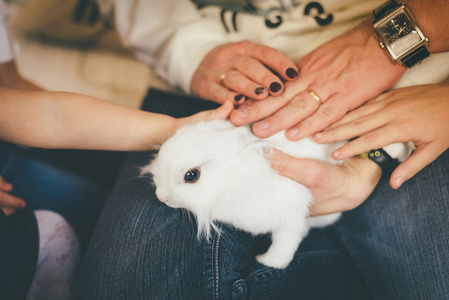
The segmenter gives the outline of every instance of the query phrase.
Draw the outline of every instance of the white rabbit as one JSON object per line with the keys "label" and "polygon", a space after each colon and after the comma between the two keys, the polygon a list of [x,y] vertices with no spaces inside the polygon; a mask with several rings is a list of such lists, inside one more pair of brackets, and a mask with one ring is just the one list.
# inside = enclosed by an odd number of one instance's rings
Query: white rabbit
{"label": "white rabbit", "polygon": [[333,223],[339,218],[340,214],[308,218],[309,206],[312,201],[312,195],[306,187],[286,177],[282,176],[270,167],[270,163],[266,158],[266,154],[269,149],[275,148],[295,157],[320,159],[336,164],[329,154],[341,144],[319,145],[309,138],[294,142],[287,140],[283,131],[267,139],[261,139],[254,136],[248,126],[236,127],[226,120],[214,120],[185,126],[161,146],[159,153],[153,161],[142,169],[142,173],[152,173],[158,199],[173,208],[184,208],[194,213],[198,222],[198,234],[205,233],[208,238],[212,227],[216,228],[212,221],[220,221],[256,235],[260,234],[271,233],[272,244],[266,253],[257,256],[257,260],[265,265],[277,268],[285,268],[290,263],[298,246],[309,230],[310,226],[325,226]]}

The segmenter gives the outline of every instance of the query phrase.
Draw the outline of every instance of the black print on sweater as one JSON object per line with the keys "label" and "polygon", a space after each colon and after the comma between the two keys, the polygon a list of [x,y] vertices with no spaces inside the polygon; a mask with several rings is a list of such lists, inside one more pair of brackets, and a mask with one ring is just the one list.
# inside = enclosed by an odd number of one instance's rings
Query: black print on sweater
{"label": "black print on sweater", "polygon": [[276,16],[276,20],[274,23],[272,20],[266,19],[265,23],[267,27],[271,29],[279,27],[282,24],[283,20],[282,22],[282,17],[280,16]]}
{"label": "black print on sweater", "polygon": [[[228,10],[224,9],[222,9],[220,15],[223,26],[227,33],[231,33],[229,32],[231,31],[226,22],[225,15]],[[237,32],[238,30],[237,21],[237,17],[238,13],[234,11],[232,17],[232,25],[233,31]]]}
{"label": "black print on sweater", "polygon": [[[330,24],[333,20],[333,14],[325,14],[325,10],[321,4],[317,2],[311,2],[306,5],[304,11],[304,15],[308,16],[316,15],[312,18],[314,18],[319,26],[325,26]],[[237,24],[237,20],[238,13],[234,11],[232,14],[232,29],[228,25],[225,18],[226,13],[230,10],[222,9],[220,14],[222,23],[227,33],[230,33],[233,28],[234,32],[240,31]],[[283,21],[281,14],[265,19],[265,24],[268,28],[273,29],[277,28],[282,25]]]}
{"label": "black print on sweater", "polygon": [[319,26],[325,26],[330,24],[333,20],[333,15],[331,14],[326,15],[326,19],[321,16],[325,13],[323,6],[320,3],[316,2],[312,2],[306,5],[304,12],[304,15],[310,15],[312,11],[317,11],[318,15],[314,17]]}

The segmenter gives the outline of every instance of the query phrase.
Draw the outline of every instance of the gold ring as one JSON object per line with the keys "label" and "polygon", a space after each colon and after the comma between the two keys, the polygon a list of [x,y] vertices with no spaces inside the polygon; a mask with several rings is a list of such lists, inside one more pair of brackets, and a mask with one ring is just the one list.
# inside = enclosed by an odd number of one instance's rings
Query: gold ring
{"label": "gold ring", "polygon": [[322,101],[318,94],[314,91],[315,90],[310,89],[306,92],[308,93],[318,102],[318,106],[322,105]]}
{"label": "gold ring", "polygon": [[220,76],[220,83],[223,84],[224,84],[225,77],[226,73],[226,71],[224,71]]}

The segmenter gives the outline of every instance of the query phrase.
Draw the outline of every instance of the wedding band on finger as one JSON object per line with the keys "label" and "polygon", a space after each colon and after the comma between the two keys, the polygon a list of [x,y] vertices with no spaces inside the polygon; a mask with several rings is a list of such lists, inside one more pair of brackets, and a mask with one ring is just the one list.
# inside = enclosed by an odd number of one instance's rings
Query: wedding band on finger
{"label": "wedding band on finger", "polygon": [[223,86],[226,75],[226,71],[225,71],[222,73],[221,74],[219,78],[220,78],[220,84],[222,84]]}
{"label": "wedding band on finger", "polygon": [[318,106],[321,106],[323,102],[322,101],[320,97],[314,90],[310,89],[306,92],[309,94],[318,102]]}

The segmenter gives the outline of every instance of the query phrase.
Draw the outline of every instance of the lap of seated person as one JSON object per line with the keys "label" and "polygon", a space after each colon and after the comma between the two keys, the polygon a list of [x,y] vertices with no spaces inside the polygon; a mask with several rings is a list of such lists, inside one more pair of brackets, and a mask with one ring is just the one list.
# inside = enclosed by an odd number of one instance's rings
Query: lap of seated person
{"label": "lap of seated person", "polygon": [[369,199],[358,208],[343,214],[342,219],[329,229],[312,230],[299,248],[292,263],[284,270],[268,268],[257,263],[254,257],[266,247],[267,240],[263,237],[254,238],[247,234],[224,225],[222,235],[214,235],[210,243],[197,239],[193,216],[171,209],[158,201],[148,178],[138,178],[138,167],[145,165],[151,156],[147,153],[140,153],[129,156],[119,182],[107,204],[96,230],[81,271],[77,288],[77,299],[120,299],[125,295],[130,298],[176,299],[181,298],[201,299],[206,298],[222,299],[271,298],[303,296],[307,299],[418,299],[429,297],[433,299],[442,299],[446,297],[444,290],[449,284],[447,273],[449,241],[447,237],[449,205],[447,201],[449,194],[443,187],[449,185],[449,153],[447,151],[398,190],[391,189],[388,180],[383,179]]}

